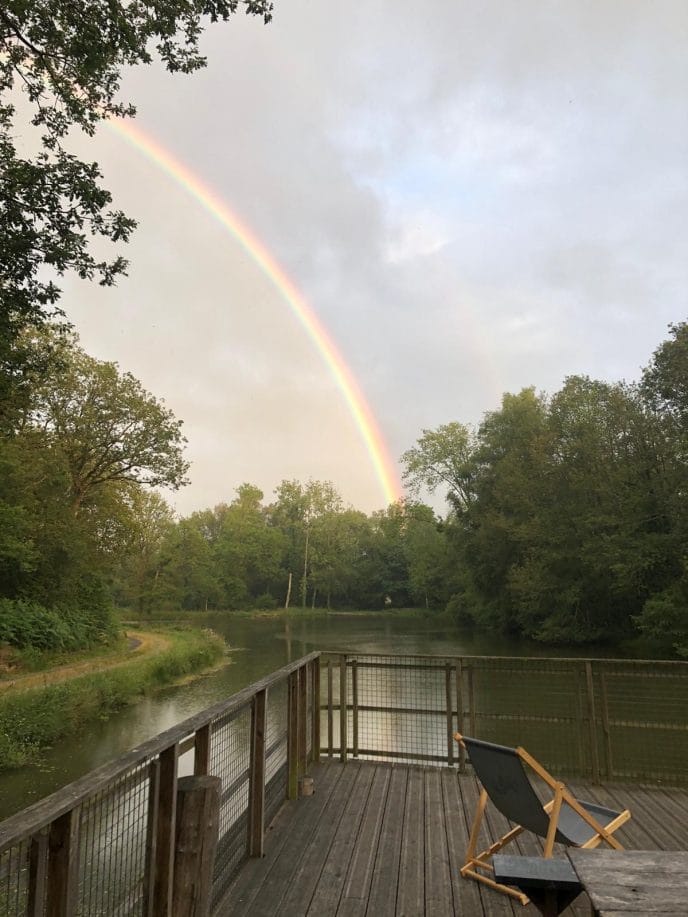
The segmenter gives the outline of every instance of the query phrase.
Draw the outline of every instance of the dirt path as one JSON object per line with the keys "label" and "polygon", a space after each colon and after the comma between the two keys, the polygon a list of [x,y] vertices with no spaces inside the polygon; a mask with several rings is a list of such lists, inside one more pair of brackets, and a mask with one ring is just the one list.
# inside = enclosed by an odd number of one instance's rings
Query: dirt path
{"label": "dirt path", "polygon": [[169,639],[158,633],[137,631],[133,634],[127,633],[128,650],[114,657],[106,657],[99,659],[84,660],[80,662],[61,666],[44,671],[0,679],[0,694],[13,690],[23,691],[28,689],[66,681],[93,672],[116,668],[129,664],[134,659],[146,655],[156,655],[168,649],[172,643]]}

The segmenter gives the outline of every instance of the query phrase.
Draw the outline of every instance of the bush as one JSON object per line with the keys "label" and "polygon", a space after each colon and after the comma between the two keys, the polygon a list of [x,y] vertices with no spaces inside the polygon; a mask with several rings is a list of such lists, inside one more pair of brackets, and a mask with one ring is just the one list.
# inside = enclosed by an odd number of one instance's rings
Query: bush
{"label": "bush", "polygon": [[270,593],[268,592],[257,597],[252,604],[253,608],[263,610],[276,609],[280,601]]}
{"label": "bush", "polygon": [[106,643],[116,635],[116,627],[113,616],[101,603],[96,604],[93,610],[85,611],[73,608],[56,607],[50,609],[31,601],[0,599],[0,642],[21,649],[31,648],[43,651],[72,651]]}

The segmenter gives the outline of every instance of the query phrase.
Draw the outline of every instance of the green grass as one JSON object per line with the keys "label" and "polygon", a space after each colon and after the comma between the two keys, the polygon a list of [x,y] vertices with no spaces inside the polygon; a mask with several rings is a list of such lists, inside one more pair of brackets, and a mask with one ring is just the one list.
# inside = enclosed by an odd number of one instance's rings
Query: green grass
{"label": "green grass", "polygon": [[139,627],[144,629],[153,624],[183,623],[196,624],[210,622],[218,616],[226,616],[230,618],[269,618],[278,619],[287,617],[294,618],[316,618],[329,616],[381,616],[419,618],[436,617],[439,612],[422,608],[354,609],[341,609],[309,608],[303,609],[298,606],[293,606],[288,609],[280,608],[276,609],[218,610],[205,612],[176,610],[160,611],[144,614],[138,614],[129,610],[121,609],[117,613],[122,624],[128,627]]}
{"label": "green grass", "polygon": [[89,722],[109,715],[156,688],[213,665],[225,654],[225,644],[221,637],[207,630],[171,630],[164,633],[173,642],[169,649],[154,656],[141,658],[121,667],[81,676],[65,682],[19,692],[9,692],[0,698],[0,771],[21,766],[36,756],[40,750],[67,736],[78,732]]}
{"label": "green grass", "polygon": [[7,648],[5,660],[12,665],[13,670],[6,675],[4,679],[10,679],[17,675],[40,672],[65,665],[72,665],[82,661],[99,659],[105,662],[109,659],[119,656],[126,651],[127,641],[124,635],[120,634],[107,644],[77,651],[45,651],[30,647],[21,649],[15,648]]}

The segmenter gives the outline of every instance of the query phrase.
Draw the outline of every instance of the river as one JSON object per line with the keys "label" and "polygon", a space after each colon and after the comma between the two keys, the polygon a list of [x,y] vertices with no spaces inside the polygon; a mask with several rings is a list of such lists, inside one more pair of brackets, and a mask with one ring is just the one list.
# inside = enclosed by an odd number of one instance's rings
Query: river
{"label": "river", "polygon": [[313,650],[452,655],[508,655],[531,656],[612,655],[589,647],[583,652],[557,651],[528,642],[460,631],[447,624],[439,624],[429,619],[385,615],[340,614],[299,618],[297,611],[287,620],[280,618],[254,618],[220,615],[206,624],[224,636],[231,648],[227,664],[184,685],[163,689],[108,718],[89,725],[87,731],[67,738],[54,747],[43,752],[38,763],[0,776],[0,818],[4,818],[215,702],[227,697],[263,676]]}

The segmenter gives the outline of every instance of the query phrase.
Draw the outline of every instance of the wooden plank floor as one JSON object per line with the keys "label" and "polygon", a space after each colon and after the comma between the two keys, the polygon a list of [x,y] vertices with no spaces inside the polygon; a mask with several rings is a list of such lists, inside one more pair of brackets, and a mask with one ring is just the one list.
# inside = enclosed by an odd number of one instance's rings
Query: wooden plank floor
{"label": "wooden plank floor", "polygon": [[[450,917],[455,914],[470,917],[531,917],[539,912],[531,905],[525,908],[503,895],[458,875],[479,790],[476,779],[447,768],[416,767],[352,761],[344,765],[327,759],[312,770],[316,794],[284,805],[266,835],[265,858],[250,860],[242,867],[218,913],[224,917],[302,917]],[[617,809],[630,808],[633,818],[617,834],[627,849],[688,849],[688,792],[617,784],[598,787],[571,783],[576,795]],[[541,854],[541,843],[531,835],[523,834],[510,850],[526,855]],[[584,894],[564,914],[568,917],[590,917],[590,904]],[[492,832],[504,833],[508,823],[488,805],[488,826]]]}

